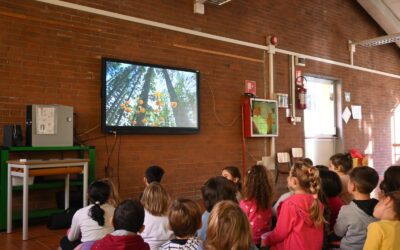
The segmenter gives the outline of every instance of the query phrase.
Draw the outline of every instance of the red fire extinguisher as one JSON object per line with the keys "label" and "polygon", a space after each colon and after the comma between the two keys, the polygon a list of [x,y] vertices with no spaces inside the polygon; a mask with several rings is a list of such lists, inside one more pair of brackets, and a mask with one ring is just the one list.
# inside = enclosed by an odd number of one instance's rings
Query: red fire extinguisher
{"label": "red fire extinguisher", "polygon": [[299,76],[298,79],[296,79],[299,84],[298,83],[296,87],[297,91],[297,108],[300,109],[306,109],[306,100],[307,90],[304,86],[303,80],[305,80],[306,79],[302,76]]}

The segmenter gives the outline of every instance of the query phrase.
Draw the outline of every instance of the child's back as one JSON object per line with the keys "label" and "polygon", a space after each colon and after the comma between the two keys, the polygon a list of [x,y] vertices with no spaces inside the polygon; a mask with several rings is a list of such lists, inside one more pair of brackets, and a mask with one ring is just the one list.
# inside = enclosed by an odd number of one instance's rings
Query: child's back
{"label": "child's back", "polygon": [[318,194],[320,190],[320,179],[318,169],[303,161],[299,161],[294,164],[290,170],[289,175],[287,179],[288,187],[295,193],[281,203],[277,210],[277,223],[274,230],[263,235],[261,246],[268,245],[272,249],[280,249],[284,250],[288,249],[305,250],[319,250],[323,247],[324,229],[324,206],[318,198]]}
{"label": "child's back", "polygon": [[377,185],[379,180],[378,173],[373,168],[367,167],[357,167],[359,168],[352,169],[349,175],[348,191],[354,196],[354,200],[348,205],[342,206],[337,219],[336,224],[334,227],[334,231],[337,236],[342,237],[340,247],[343,250],[349,249],[353,250],[362,249],[364,245],[367,233],[367,229],[369,224],[377,220],[373,217],[373,212],[375,207],[378,202],[376,199],[371,199],[370,194]]}
{"label": "child's back", "polygon": [[[321,250],[323,243],[323,226],[318,227],[314,225],[314,222],[310,219],[309,210],[315,198],[310,194],[294,194],[282,202],[277,212],[277,216],[278,218],[276,228],[268,236],[267,241],[267,245],[271,243],[276,243],[270,249],[291,249],[302,250],[300,249],[309,250]],[[320,204],[320,209],[323,210],[322,204]]]}
{"label": "child's back", "polygon": [[114,212],[114,208],[112,205],[105,203],[99,207],[104,210],[104,226],[100,226],[97,221],[95,221],[89,216],[90,210],[94,205],[90,205],[86,207],[79,209],[74,215],[72,222],[71,228],[68,233],[68,239],[71,241],[78,239],[81,234],[81,242],[85,242],[98,240],[102,238],[109,233],[113,232],[113,227],[110,222]]}
{"label": "child's back", "polygon": [[[334,231],[337,236],[342,237],[340,246],[342,250],[351,249],[362,249],[366,238],[367,229],[369,224],[373,222],[378,221],[372,216],[373,208],[377,204],[377,200],[372,199],[367,201],[353,201],[348,205],[342,206],[337,219]],[[368,211],[372,206],[372,211]]]}
{"label": "child's back", "polygon": [[138,201],[130,200],[126,200],[121,203],[115,210],[113,218],[113,224],[116,230],[102,239],[94,243],[92,250],[126,250],[130,249],[141,250],[150,250],[149,246],[137,233],[143,229],[144,214],[144,210],[142,205]]}
{"label": "child's back", "polygon": [[365,244],[363,250],[394,250],[400,248],[400,220],[382,220],[377,222],[371,223],[368,227],[368,239]]}
{"label": "child's back", "polygon": [[159,182],[153,182],[148,185],[144,191],[141,201],[144,207],[145,212],[144,223],[144,229],[141,235],[145,242],[147,242],[152,250],[158,250],[161,245],[169,240],[173,237],[173,233],[168,227],[168,217],[167,215],[169,203],[169,196],[167,192]]}

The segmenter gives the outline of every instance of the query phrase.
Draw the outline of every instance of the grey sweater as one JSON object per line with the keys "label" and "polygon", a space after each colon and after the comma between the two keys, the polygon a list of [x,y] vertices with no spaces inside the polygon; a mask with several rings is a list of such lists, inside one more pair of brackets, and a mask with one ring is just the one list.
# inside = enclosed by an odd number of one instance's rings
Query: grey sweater
{"label": "grey sweater", "polygon": [[362,250],[366,239],[367,233],[367,228],[370,223],[377,221],[378,220],[369,215],[362,210],[352,201],[349,205],[342,206],[339,213],[336,223],[334,227],[334,231],[337,236],[342,237],[340,248],[342,250]]}

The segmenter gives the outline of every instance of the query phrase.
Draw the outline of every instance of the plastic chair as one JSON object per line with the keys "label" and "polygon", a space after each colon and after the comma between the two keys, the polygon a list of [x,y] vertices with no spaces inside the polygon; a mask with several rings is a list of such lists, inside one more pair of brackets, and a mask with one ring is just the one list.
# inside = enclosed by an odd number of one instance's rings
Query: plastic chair
{"label": "plastic chair", "polygon": [[294,163],[300,160],[304,157],[303,149],[301,148],[291,148],[291,153],[292,163]]}
{"label": "plastic chair", "polygon": [[285,152],[278,152],[276,155],[276,172],[275,183],[277,183],[279,175],[280,174],[289,174],[291,163],[291,161],[289,153]]}

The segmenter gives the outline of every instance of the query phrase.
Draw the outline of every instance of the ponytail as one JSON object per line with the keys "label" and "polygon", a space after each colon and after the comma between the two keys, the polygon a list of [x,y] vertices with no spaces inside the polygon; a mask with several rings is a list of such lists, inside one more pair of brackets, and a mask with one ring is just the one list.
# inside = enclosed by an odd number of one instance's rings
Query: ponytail
{"label": "ponytail", "polygon": [[321,202],[319,199],[321,186],[320,181],[319,173],[318,169],[312,166],[307,163],[301,161],[294,164],[291,170],[291,175],[297,178],[299,182],[300,187],[305,191],[311,194],[314,199],[311,206],[308,211],[311,220],[313,221],[315,226],[321,226],[325,221],[322,208],[320,208]]}
{"label": "ponytail", "polygon": [[96,201],[94,205],[90,208],[90,217],[97,222],[99,226],[104,226],[105,221],[104,216],[105,212],[100,206],[100,202],[98,201]]}
{"label": "ponytail", "polygon": [[323,211],[321,211],[320,205],[320,201],[318,196],[320,192],[320,180],[319,173],[318,169],[314,167],[310,167],[308,170],[309,175],[310,187],[310,192],[313,196],[314,200],[309,210],[310,219],[313,221],[316,226],[319,226],[323,224],[325,220],[324,221]]}
{"label": "ponytail", "polygon": [[90,185],[89,190],[89,198],[90,202],[94,204],[90,209],[89,211],[89,215],[93,220],[97,222],[99,226],[104,226],[105,222],[104,216],[105,212],[100,206],[107,202],[109,198],[110,194],[110,186],[106,183],[102,181],[95,181]]}

